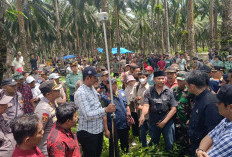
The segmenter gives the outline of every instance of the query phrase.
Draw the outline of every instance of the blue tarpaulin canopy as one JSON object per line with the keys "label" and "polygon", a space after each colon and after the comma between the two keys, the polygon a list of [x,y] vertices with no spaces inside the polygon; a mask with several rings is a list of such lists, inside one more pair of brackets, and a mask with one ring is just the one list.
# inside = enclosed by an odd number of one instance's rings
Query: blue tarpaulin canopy
{"label": "blue tarpaulin canopy", "polygon": [[71,55],[66,55],[68,56],[64,56],[63,59],[67,59],[74,58],[77,56]]}
{"label": "blue tarpaulin canopy", "polygon": [[[120,52],[121,54],[130,53],[135,53],[132,51],[128,50],[124,48],[120,48]],[[112,54],[117,54],[117,48],[112,48]],[[102,53],[103,53],[103,48],[97,48],[97,50]]]}

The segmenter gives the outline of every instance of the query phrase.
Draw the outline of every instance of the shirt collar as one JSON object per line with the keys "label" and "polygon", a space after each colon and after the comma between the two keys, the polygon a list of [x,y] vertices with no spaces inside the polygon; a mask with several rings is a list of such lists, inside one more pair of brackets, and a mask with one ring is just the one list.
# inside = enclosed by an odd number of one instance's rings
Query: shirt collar
{"label": "shirt collar", "polygon": [[[165,91],[169,89],[168,87],[164,85],[162,90],[160,94],[160,95]],[[156,85],[154,85],[151,90],[157,92],[155,86]]]}
{"label": "shirt collar", "polygon": [[89,90],[93,90],[91,89],[93,88],[86,85],[83,83],[83,87]]}
{"label": "shirt collar", "polygon": [[55,126],[59,131],[67,135],[72,135],[71,129],[65,129],[60,126],[60,124],[56,123]]}
{"label": "shirt collar", "polygon": [[204,91],[197,96],[196,95],[196,99],[200,99],[201,97],[205,96],[205,95],[208,91],[206,88]]}

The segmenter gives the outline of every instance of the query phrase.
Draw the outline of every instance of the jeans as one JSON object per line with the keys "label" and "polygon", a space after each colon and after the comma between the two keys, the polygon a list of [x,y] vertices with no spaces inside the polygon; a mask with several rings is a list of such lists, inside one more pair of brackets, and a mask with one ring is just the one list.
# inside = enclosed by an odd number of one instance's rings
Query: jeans
{"label": "jeans", "polygon": [[101,155],[103,144],[103,133],[96,134],[92,134],[86,131],[82,130],[77,132],[77,138],[82,147],[83,155],[83,157],[100,157]]}
{"label": "jeans", "polygon": [[150,125],[148,121],[149,120],[145,120],[142,126],[140,126],[140,138],[142,143],[142,147],[147,147],[147,139],[146,137],[148,130],[151,137]]}
{"label": "jeans", "polygon": [[173,149],[174,138],[175,132],[174,125],[174,121],[172,119],[168,121],[166,125],[162,129],[156,126],[158,125],[154,124],[151,124],[150,128],[151,128],[152,137],[152,141],[153,143],[158,145],[159,143],[161,132],[164,138],[166,150],[169,151]]}

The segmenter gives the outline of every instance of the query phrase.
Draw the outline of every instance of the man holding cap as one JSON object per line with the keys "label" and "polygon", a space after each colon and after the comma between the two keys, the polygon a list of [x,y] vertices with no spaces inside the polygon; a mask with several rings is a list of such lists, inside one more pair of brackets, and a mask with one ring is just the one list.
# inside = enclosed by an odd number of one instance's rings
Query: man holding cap
{"label": "man holding cap", "polygon": [[174,124],[173,117],[176,112],[176,108],[178,105],[174,97],[173,92],[169,88],[164,85],[165,75],[166,74],[162,71],[157,71],[159,72],[154,72],[154,79],[155,85],[151,87],[147,90],[146,91],[144,95],[144,105],[139,121],[141,126],[145,120],[145,116],[149,111],[149,123],[150,121],[152,135],[152,139],[151,139],[154,144],[159,144],[160,134],[162,133],[163,136],[165,141],[166,150],[168,151],[172,150],[174,141]]}
{"label": "man holding cap", "polygon": [[83,83],[78,89],[76,92],[74,97],[75,103],[79,109],[78,108],[79,114],[79,124],[77,130],[77,136],[78,140],[82,146],[83,153],[85,157],[100,157],[102,151],[103,139],[103,118],[106,114],[107,113],[115,112],[116,108],[117,107],[113,104],[109,104],[107,107],[103,108],[99,100],[97,92],[93,87],[93,86],[97,80],[97,77],[100,77],[101,75],[97,73],[95,69],[94,68],[90,66],[91,67],[86,67],[83,71]]}
{"label": "man holding cap", "polygon": [[13,118],[11,119],[6,115],[9,114],[8,107],[12,108],[10,102],[12,101],[13,97],[11,96],[6,96],[2,90],[0,88],[0,155],[3,157],[7,157],[12,155],[14,147],[16,143],[13,137],[13,135],[10,128],[10,120],[14,119]]}
{"label": "man holding cap", "polygon": [[232,156],[232,135],[231,137],[232,131],[232,85],[225,85],[220,88],[218,94],[216,94],[214,99],[217,104],[218,109],[220,114],[224,117],[225,117],[216,127],[203,138],[196,152],[197,157],[226,157]]}
{"label": "man holding cap", "polygon": [[45,155],[47,156],[48,155],[47,148],[47,142],[48,136],[51,130],[51,129],[56,121],[55,108],[56,110],[57,105],[55,101],[59,96],[60,98],[60,90],[62,86],[61,84],[57,84],[54,80],[50,80],[41,84],[39,88],[42,93],[44,97],[42,98],[41,99],[38,105],[36,106],[35,113],[39,118],[43,125],[44,133],[42,142],[39,145],[39,147],[44,154]]}
{"label": "man holding cap", "polygon": [[68,74],[66,78],[66,84],[69,88],[70,94],[70,101],[74,102],[74,94],[77,81],[82,79],[82,77],[80,73],[78,73],[78,64],[77,62],[73,62],[71,65],[71,67],[72,73]]}
{"label": "man holding cap", "polygon": [[166,77],[165,84],[168,88],[174,88],[178,86],[178,83],[176,79],[176,70],[173,66],[171,66],[169,67],[165,70]]}

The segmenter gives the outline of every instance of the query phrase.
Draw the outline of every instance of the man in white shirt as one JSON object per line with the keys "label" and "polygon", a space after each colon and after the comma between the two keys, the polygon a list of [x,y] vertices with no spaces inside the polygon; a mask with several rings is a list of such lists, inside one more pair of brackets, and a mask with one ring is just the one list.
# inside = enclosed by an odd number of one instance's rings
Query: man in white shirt
{"label": "man in white shirt", "polygon": [[14,72],[19,68],[23,69],[21,70],[24,71],[24,67],[25,63],[24,63],[22,55],[21,57],[21,52],[18,52],[16,57],[14,59],[12,63],[12,65],[14,68]]}
{"label": "man in white shirt", "polygon": [[94,68],[89,66],[90,67],[86,67],[83,71],[83,84],[79,87],[74,96],[74,101],[78,108],[79,116],[79,124],[77,130],[77,136],[78,140],[82,146],[83,156],[88,157],[100,157],[102,151],[103,139],[103,118],[106,114],[107,113],[111,113],[116,111],[116,106],[113,104],[109,104],[107,107],[103,108],[99,100],[99,98],[97,92],[94,88],[93,86],[97,81],[97,77],[98,77],[102,76],[98,74]]}

